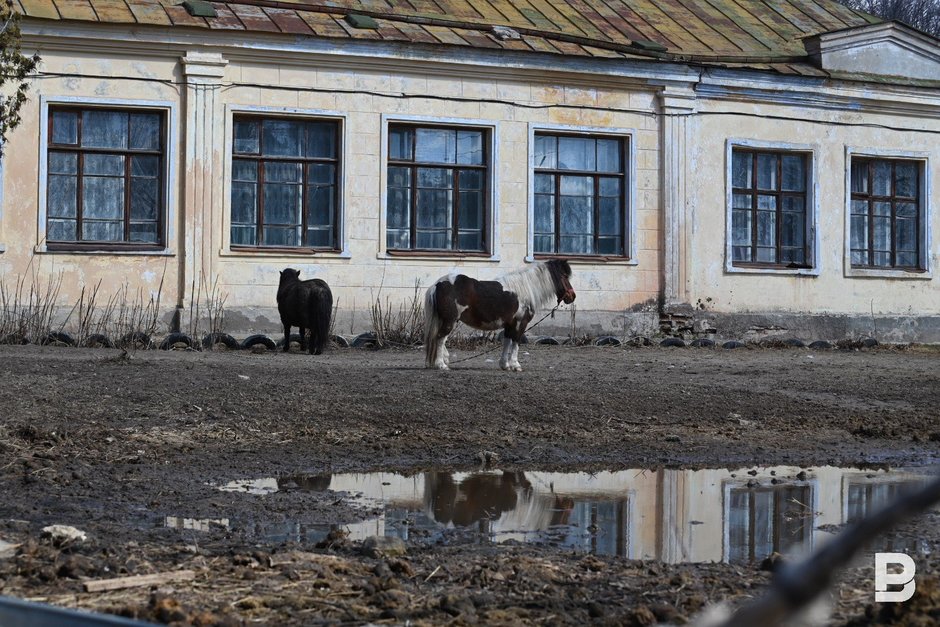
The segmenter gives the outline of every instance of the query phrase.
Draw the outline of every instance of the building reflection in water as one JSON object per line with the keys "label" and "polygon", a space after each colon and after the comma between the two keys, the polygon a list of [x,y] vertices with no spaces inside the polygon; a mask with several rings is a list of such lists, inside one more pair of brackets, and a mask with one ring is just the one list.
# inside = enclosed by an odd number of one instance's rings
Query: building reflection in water
{"label": "building reflection in water", "polygon": [[[832,535],[818,528],[851,522],[872,513],[908,486],[924,481],[917,473],[874,471],[829,467],[810,469],[781,466],[763,468],[683,470],[637,470],[591,473],[512,472],[486,471],[465,473],[431,472],[408,476],[391,473],[299,475],[265,479],[233,481],[220,489],[263,495],[278,491],[336,491],[351,503],[365,505],[381,513],[365,521],[344,525],[354,540],[374,535],[389,535],[428,541],[446,541],[450,532],[470,533],[478,542],[538,542],[601,554],[676,562],[728,561],[739,562],[763,559],[774,551],[789,555],[809,550]],[[315,540],[324,537],[330,526],[296,522],[274,524],[256,523],[256,533],[271,539]]]}

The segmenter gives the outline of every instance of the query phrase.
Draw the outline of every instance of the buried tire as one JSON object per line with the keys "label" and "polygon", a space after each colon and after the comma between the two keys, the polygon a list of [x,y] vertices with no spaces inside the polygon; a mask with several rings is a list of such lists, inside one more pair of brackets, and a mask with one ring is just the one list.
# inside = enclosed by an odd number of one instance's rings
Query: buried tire
{"label": "buried tire", "polygon": [[203,349],[210,350],[217,350],[221,346],[228,350],[238,350],[240,347],[239,343],[229,334],[218,332],[212,332],[203,337],[201,345],[202,344]]}
{"label": "buried tire", "polygon": [[251,349],[255,346],[263,346],[269,350],[274,350],[278,347],[275,342],[265,335],[261,334],[257,334],[249,336],[242,341],[241,346],[244,349]]}
{"label": "buried tire", "polygon": [[85,339],[80,345],[84,347],[95,348],[114,348],[115,346],[113,342],[104,334],[92,334]]}
{"label": "buried tire", "polygon": [[150,336],[146,333],[138,331],[125,334],[119,341],[118,346],[122,348],[129,348],[150,349],[154,347],[154,344]]}
{"label": "buried tire", "polygon": [[[289,341],[291,344],[296,342],[298,345],[302,345],[302,335],[293,332],[290,336]],[[276,349],[280,350],[284,350],[284,339],[282,338],[276,342]]]}
{"label": "buried tire", "polygon": [[63,332],[50,332],[43,337],[40,342],[41,345],[54,345],[75,346],[76,344],[75,340],[68,334]]}
{"label": "buried tire", "polygon": [[[190,349],[193,343],[191,338],[187,335],[182,333],[172,333],[164,338],[159,347],[162,350]],[[181,343],[183,346],[179,346]]]}

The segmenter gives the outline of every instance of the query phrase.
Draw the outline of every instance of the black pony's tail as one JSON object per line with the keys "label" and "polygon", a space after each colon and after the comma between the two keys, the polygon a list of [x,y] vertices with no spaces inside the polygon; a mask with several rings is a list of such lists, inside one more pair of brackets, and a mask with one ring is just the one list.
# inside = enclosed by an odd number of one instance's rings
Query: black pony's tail
{"label": "black pony's tail", "polygon": [[324,285],[317,292],[315,298],[310,299],[311,313],[312,320],[315,321],[315,327],[311,329],[311,343],[314,350],[314,354],[321,354],[329,341],[329,334],[333,303],[332,294],[328,286]]}

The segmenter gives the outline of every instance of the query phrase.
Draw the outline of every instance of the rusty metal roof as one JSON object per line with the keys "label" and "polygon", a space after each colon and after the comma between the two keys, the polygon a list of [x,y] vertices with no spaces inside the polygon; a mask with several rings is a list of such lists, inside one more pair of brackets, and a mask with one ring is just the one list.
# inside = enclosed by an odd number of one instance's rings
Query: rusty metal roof
{"label": "rusty metal roof", "polygon": [[[291,34],[325,38],[352,39],[535,52],[586,57],[646,58],[765,67],[796,75],[813,71],[804,66],[806,56],[802,37],[876,22],[880,19],[847,8],[832,0],[320,0],[242,0],[238,2],[211,2],[217,17],[193,17],[182,5],[182,0],[12,0],[21,13],[34,19],[165,26]],[[356,28],[350,24],[349,13],[374,18],[377,28]]]}

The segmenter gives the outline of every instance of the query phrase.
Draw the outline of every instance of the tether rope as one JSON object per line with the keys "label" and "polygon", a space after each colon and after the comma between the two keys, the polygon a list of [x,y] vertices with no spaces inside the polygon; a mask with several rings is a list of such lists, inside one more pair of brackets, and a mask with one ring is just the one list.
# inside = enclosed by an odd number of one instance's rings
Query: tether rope
{"label": "tether rope", "polygon": [[[477,354],[449,362],[447,366],[455,364],[482,356],[504,347],[497,345]],[[561,304],[556,304],[554,308],[535,323],[527,328],[527,331],[535,328],[539,324],[547,318],[554,315],[560,305]]]}

